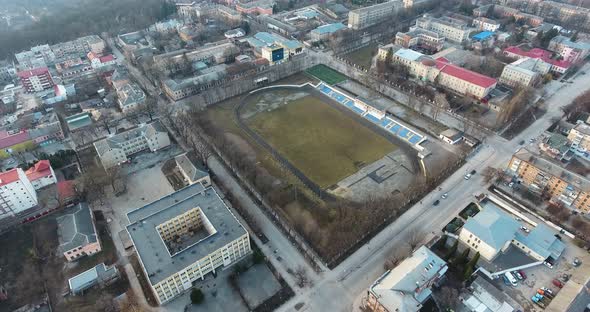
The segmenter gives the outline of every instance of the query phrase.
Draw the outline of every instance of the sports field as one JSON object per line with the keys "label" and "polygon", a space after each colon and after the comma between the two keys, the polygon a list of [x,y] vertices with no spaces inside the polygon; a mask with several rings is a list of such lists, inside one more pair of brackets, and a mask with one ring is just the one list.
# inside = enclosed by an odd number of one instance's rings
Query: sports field
{"label": "sports field", "polygon": [[378,134],[342,112],[332,107],[315,96],[308,95],[293,101],[272,110],[259,113],[247,120],[248,126],[256,132],[310,179],[322,188],[327,188],[356,172],[364,165],[372,163],[398,147]]}
{"label": "sports field", "polygon": [[329,84],[336,84],[344,81],[348,79],[345,75],[323,64],[319,64],[312,67],[306,70],[307,73]]}

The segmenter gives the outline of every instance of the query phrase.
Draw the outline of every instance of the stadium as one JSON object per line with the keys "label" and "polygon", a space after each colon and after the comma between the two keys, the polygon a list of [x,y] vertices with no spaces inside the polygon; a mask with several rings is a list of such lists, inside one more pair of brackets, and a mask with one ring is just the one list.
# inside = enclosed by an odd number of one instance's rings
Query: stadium
{"label": "stadium", "polygon": [[[354,197],[353,193],[366,193],[361,190],[380,188],[389,189],[397,184],[396,189],[402,189],[401,185],[411,182],[420,170],[418,163],[418,156],[425,151],[421,144],[428,138],[424,134],[383,111],[372,106],[368,101],[322,81],[316,84],[306,83],[299,85],[281,85],[266,87],[252,91],[235,108],[234,113],[239,126],[260,146],[269,152],[283,167],[287,169],[316,194],[323,198],[334,196]],[[339,78],[332,75],[331,82],[337,82]]]}

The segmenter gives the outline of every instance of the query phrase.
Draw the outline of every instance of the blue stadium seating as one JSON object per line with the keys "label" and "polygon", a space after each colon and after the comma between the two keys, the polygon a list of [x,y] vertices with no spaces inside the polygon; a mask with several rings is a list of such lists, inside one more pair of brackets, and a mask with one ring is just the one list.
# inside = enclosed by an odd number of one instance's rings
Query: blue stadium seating
{"label": "blue stadium seating", "polygon": [[353,106],[352,109],[354,111],[357,113],[362,115],[365,111],[355,106]]}
{"label": "blue stadium seating", "polygon": [[366,114],[368,115],[365,115],[365,118],[373,122],[378,124],[381,120],[374,116],[370,114]]}
{"label": "blue stadium seating", "polygon": [[422,138],[421,136],[416,134],[417,135],[412,136],[408,141],[413,144],[415,144],[419,142]]}
{"label": "blue stadium seating", "polygon": [[[401,125],[389,118],[378,118],[370,114],[366,114],[364,117],[370,121],[381,126],[381,127],[385,128],[393,124],[393,126],[387,130],[412,144],[418,144],[423,138],[423,136],[416,133]],[[322,83],[318,87],[321,92],[329,96],[338,102],[346,106],[358,114],[363,115],[366,111],[366,110],[359,108],[354,105],[355,102],[343,94]]]}
{"label": "blue stadium seating", "polygon": [[409,132],[409,130],[405,128],[403,128],[403,130],[402,128],[398,134],[398,136],[402,137],[403,138],[407,138],[407,136]]}

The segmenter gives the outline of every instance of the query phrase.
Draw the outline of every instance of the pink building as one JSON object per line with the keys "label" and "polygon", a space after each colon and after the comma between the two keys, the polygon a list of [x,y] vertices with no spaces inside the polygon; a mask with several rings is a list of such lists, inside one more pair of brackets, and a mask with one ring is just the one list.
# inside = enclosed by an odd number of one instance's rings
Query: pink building
{"label": "pink building", "polygon": [[71,208],[70,213],[62,216],[56,219],[58,223],[59,249],[68,261],[73,261],[87,255],[92,255],[101,251],[101,245],[96,231],[95,222],[92,212],[86,203],[81,203]]}

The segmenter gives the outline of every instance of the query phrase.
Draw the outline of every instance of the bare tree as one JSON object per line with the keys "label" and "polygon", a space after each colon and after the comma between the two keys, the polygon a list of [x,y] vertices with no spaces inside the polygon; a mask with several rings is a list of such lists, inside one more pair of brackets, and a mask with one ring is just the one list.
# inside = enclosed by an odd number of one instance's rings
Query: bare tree
{"label": "bare tree", "polygon": [[437,292],[435,297],[443,310],[447,311],[449,309],[454,309],[458,305],[459,301],[459,292],[457,289],[446,286],[444,286]]}
{"label": "bare tree", "polygon": [[408,239],[407,242],[406,242],[412,251],[421,243],[425,236],[423,232],[419,230],[415,229],[412,229],[408,235]]}
{"label": "bare tree", "polygon": [[434,104],[432,108],[432,119],[437,120],[441,110],[450,108],[450,106],[445,93],[441,92],[437,92],[435,95],[434,100]]}
{"label": "bare tree", "polygon": [[410,255],[411,251],[408,246],[401,246],[395,248],[391,251],[384,264],[384,268],[387,270],[390,270],[397,266],[398,264]]}

